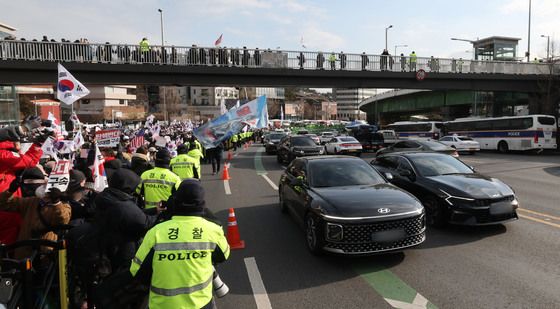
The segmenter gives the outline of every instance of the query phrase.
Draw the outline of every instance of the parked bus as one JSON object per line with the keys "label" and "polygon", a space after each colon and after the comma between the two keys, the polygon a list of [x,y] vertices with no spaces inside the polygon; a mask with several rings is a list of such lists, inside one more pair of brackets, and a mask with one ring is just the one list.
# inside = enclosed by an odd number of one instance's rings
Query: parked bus
{"label": "parked bus", "polygon": [[417,139],[421,140],[434,139],[436,140],[440,138],[441,134],[441,130],[443,125],[442,122],[434,121],[422,121],[416,122],[404,121],[402,122],[396,122],[389,125],[384,129],[393,130],[396,132],[399,139]]}
{"label": "parked bus", "polygon": [[557,145],[556,140],[557,129],[555,117],[547,115],[529,115],[527,116],[518,116],[491,118],[470,118],[458,119],[445,123],[445,129],[449,135],[455,134],[468,136],[480,143],[480,149],[497,150],[504,153],[510,150],[522,151],[531,150],[556,149]]}

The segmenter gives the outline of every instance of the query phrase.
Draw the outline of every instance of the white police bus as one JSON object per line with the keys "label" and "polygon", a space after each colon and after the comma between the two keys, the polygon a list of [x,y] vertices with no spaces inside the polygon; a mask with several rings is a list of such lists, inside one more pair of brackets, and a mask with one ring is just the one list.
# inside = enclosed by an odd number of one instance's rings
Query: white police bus
{"label": "white police bus", "polygon": [[441,130],[443,126],[443,122],[433,121],[420,121],[416,122],[406,121],[401,122],[396,122],[388,125],[384,129],[393,130],[396,132],[398,139],[417,139],[422,140],[433,139],[438,140],[441,136]]}
{"label": "white police bus", "polygon": [[464,135],[470,137],[479,143],[481,149],[496,150],[504,153],[510,150],[522,151],[529,150],[557,149],[556,139],[557,129],[555,117],[547,115],[528,115],[526,116],[519,116],[488,118],[468,118],[458,119],[445,123],[445,130],[448,135]]}

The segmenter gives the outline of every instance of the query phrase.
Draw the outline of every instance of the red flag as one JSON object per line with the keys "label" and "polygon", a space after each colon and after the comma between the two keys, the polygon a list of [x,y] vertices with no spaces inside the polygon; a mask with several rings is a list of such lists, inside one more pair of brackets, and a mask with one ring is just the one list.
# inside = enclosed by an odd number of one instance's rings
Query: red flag
{"label": "red flag", "polygon": [[144,130],[141,130],[130,142],[130,148],[135,150],[140,147],[143,146],[145,141],[144,136]]}
{"label": "red flag", "polygon": [[223,34],[221,34],[217,40],[215,42],[215,46],[219,46],[221,44],[223,36]]}

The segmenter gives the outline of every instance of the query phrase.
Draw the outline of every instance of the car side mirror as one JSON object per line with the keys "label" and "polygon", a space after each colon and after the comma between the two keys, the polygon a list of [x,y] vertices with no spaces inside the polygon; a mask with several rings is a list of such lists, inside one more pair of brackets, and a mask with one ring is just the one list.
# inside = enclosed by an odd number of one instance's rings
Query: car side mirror
{"label": "car side mirror", "polygon": [[393,174],[388,172],[387,172],[383,174],[386,176],[385,177],[388,181],[392,181],[394,178]]}
{"label": "car side mirror", "polygon": [[416,180],[415,179],[415,175],[409,170],[402,170],[399,172],[399,176],[400,175],[404,177],[408,178],[412,181]]}

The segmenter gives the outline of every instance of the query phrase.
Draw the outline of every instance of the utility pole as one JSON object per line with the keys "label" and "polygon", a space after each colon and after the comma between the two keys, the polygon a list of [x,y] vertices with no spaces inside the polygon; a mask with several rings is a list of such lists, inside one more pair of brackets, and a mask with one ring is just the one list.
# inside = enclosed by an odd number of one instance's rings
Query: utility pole
{"label": "utility pole", "polygon": [[526,55],[527,57],[527,62],[530,62],[530,51],[531,29],[531,0],[529,0],[529,10],[528,27],[528,46]]}
{"label": "utility pole", "polygon": [[[163,52],[164,48],[164,31],[163,14],[163,10],[161,9],[157,9],[160,14],[160,19],[161,39],[161,61],[163,64],[163,57],[165,53]],[[167,122],[167,115],[166,96],[166,89],[167,88],[163,87],[163,106],[164,104],[163,111],[164,121]]]}

